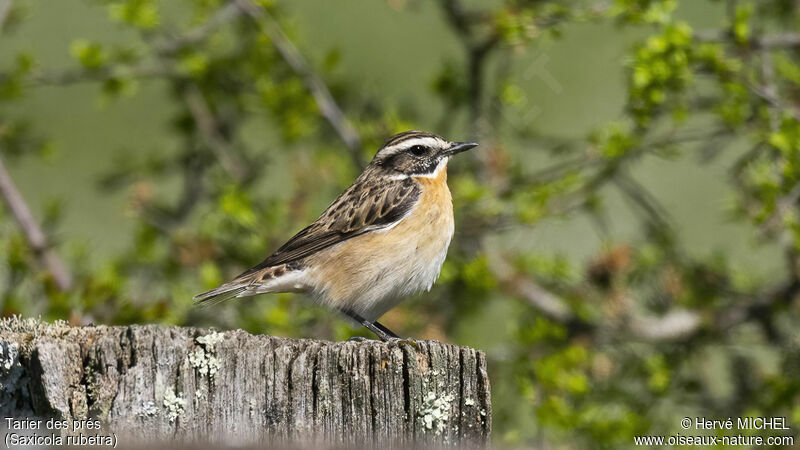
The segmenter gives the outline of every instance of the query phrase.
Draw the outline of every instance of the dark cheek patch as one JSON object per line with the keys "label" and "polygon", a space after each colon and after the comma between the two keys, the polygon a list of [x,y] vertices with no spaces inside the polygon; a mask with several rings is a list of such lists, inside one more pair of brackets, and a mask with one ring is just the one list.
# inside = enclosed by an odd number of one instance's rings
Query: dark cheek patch
{"label": "dark cheek patch", "polygon": [[428,159],[430,160],[420,161],[415,169],[412,173],[421,175],[424,174],[429,174],[433,173],[436,169],[438,165],[439,161],[436,159]]}
{"label": "dark cheek patch", "polygon": [[386,169],[390,169],[398,173],[409,175],[421,175],[430,174],[434,172],[439,162],[438,158],[428,158],[422,159],[410,156],[404,153],[399,153],[386,158],[382,164]]}

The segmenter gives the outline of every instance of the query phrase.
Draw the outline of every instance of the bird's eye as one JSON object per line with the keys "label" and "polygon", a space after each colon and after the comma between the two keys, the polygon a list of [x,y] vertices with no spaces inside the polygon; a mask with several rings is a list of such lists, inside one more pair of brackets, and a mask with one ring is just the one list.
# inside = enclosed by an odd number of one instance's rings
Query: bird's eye
{"label": "bird's eye", "polygon": [[421,145],[414,145],[409,149],[410,153],[414,155],[415,156],[422,156],[426,154],[427,152],[427,148]]}

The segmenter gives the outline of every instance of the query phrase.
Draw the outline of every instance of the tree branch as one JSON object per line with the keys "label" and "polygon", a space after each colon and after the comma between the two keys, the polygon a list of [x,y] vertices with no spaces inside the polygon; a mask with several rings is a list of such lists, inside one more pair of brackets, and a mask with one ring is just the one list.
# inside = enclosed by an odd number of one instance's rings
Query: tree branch
{"label": "tree branch", "polygon": [[[208,20],[182,35],[172,39],[153,44],[154,50],[160,55],[171,55],[186,47],[203,41],[219,28],[242,14],[242,11],[235,1],[231,1],[210,16]],[[115,76],[108,67],[93,71],[81,70],[73,70],[40,74],[31,77],[31,83],[36,84],[50,84],[61,85],[85,82],[104,81]],[[151,78],[167,76],[180,77],[181,73],[162,65],[142,65],[127,67],[128,71],[123,75],[135,78]],[[12,0],[0,0],[0,28],[2,30],[4,1],[10,6]]]}
{"label": "tree branch", "polygon": [[[574,314],[563,299],[523,275],[519,274],[505,258],[489,251],[490,266],[500,282],[500,288],[509,294],[523,299],[536,310],[549,319],[565,325],[573,335],[587,333],[595,335],[605,326],[601,323],[588,321]],[[622,325],[621,331],[643,340],[658,342],[676,341],[688,338],[700,331],[702,323],[700,313],[679,308],[675,308],[663,315],[657,316],[629,311],[627,319]]]}
{"label": "tree branch", "polygon": [[699,331],[701,323],[700,314],[681,308],[676,308],[661,316],[657,317],[646,315],[633,315],[630,319],[629,327],[632,334],[649,341],[660,342],[682,340],[690,337]]}
{"label": "tree branch", "polygon": [[477,39],[474,30],[475,18],[481,15],[466,10],[460,0],[442,0],[440,4],[448,22],[462,40],[467,54],[467,104],[469,109],[470,125],[472,134],[480,134],[481,122],[483,111],[483,96],[485,65],[488,56],[500,41],[499,36],[493,33],[481,40]]}
{"label": "tree branch", "polygon": [[[660,316],[629,312],[627,319],[623,324],[620,331],[627,333],[639,339],[654,342],[663,342],[678,341],[690,338],[700,331],[702,323],[700,313],[680,308],[676,308]],[[594,335],[602,328],[602,324],[587,321],[573,314],[566,306],[560,298],[531,280],[519,277],[515,277],[509,280],[504,280],[501,286],[506,292],[521,298],[547,318],[563,324],[574,334],[589,333]]]}
{"label": "tree branch", "polygon": [[[776,34],[763,36],[754,36],[747,42],[748,46],[756,50],[761,50],[762,64],[761,68],[764,81],[764,86],[745,79],[741,80],[751,92],[766,102],[773,112],[770,116],[771,125],[774,129],[776,123],[775,115],[776,110],[789,112],[796,120],[800,120],[800,110],[783,105],[774,82],[774,70],[770,50],[777,49],[800,49],[800,33],[790,32]],[[722,30],[707,30],[694,33],[694,39],[700,42],[734,43],[732,33]]]}
{"label": "tree branch", "polygon": [[43,265],[52,275],[56,285],[61,292],[70,290],[72,284],[72,277],[68,268],[58,256],[51,247],[44,233],[34,218],[28,206],[13,182],[1,159],[0,160],[0,194],[23,232],[28,243]]}
{"label": "tree branch", "polygon": [[525,299],[529,304],[548,318],[560,322],[567,322],[573,318],[572,311],[556,296],[528,278],[523,276],[518,275],[511,265],[506,259],[490,252],[491,265],[501,284],[501,289]]}
{"label": "tree branch", "polygon": [[352,157],[359,166],[364,166],[365,162],[362,153],[362,140],[352,123],[348,120],[332,95],[326,84],[313,70],[294,44],[283,31],[278,22],[262,7],[248,0],[235,0],[238,7],[254,20],[264,34],[267,35],[284,60],[290,67],[304,82],[319,108],[322,115],[332,127],[350,151]]}
{"label": "tree branch", "polygon": [[[275,19],[263,8],[247,0],[233,0],[212,15],[207,22],[189,31],[185,35],[163,43],[154,45],[155,50],[162,55],[169,55],[187,46],[204,40],[217,28],[243,13],[249,16],[271,40],[273,44],[295,74],[302,78],[320,110],[323,117],[332,127],[346,145],[355,163],[363,167],[366,163],[362,154],[362,140],[352,123],[347,119],[324,82],[312,69],[303,56],[285,34]],[[240,179],[245,175],[244,165],[237,165],[230,156],[222,156],[231,153],[226,151],[227,144],[213,130],[213,117],[203,99],[194,94],[187,94],[191,97],[185,99],[206,140],[221,160],[226,169],[234,178]],[[34,85],[52,84],[59,85],[86,82],[103,81],[116,76],[110,67],[97,70],[73,70],[35,75],[29,78],[29,82]],[[123,75],[135,78],[150,78],[167,76],[182,77],[180,73],[166,66],[141,65],[129,67]]]}
{"label": "tree branch", "polygon": [[[793,300],[800,290],[800,283],[794,281],[751,294],[747,293],[727,292],[735,301],[731,306],[715,312],[714,317],[704,318],[703,312],[677,307],[661,315],[655,315],[636,311],[631,308],[625,313],[623,321],[609,325],[603,318],[591,321],[576,315],[559,295],[549,291],[516,270],[506,259],[495,252],[487,251],[493,272],[499,281],[499,288],[510,295],[523,299],[533,308],[547,318],[564,325],[572,336],[586,334],[597,336],[612,326],[618,326],[615,330],[618,334],[628,334],[636,338],[653,342],[669,342],[690,340],[699,336],[706,331],[719,335],[742,323],[753,322],[769,327],[771,323],[770,309],[777,305],[785,304]],[[629,304],[636,303],[630,299]]]}

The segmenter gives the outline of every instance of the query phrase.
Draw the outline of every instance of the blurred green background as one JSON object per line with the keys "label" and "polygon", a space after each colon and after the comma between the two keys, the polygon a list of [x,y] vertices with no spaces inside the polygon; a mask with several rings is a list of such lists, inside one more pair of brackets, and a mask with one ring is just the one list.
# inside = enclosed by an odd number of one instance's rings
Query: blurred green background
{"label": "blurred green background", "polygon": [[[425,129],[455,140],[477,139],[483,146],[449,169],[457,219],[455,240],[434,291],[412,298],[381,321],[400,334],[473,346],[488,352],[493,386],[495,440],[499,443],[579,448],[631,446],[633,435],[677,432],[683,416],[783,415],[800,421],[798,372],[797,231],[800,75],[797,2],[636,0],[596,1],[261,1],[250,9],[215,0],[6,1],[11,6],[0,36],[0,154],[13,180],[71,274],[70,286],[60,286],[7,209],[0,216],[2,314],[40,315],[80,323],[151,322],[244,328],[254,333],[335,339],[363,333],[298,295],[261,296],[198,310],[190,298],[261,260],[314,217],[351,182],[387,136],[408,129]],[[286,62],[286,42],[331,93],[361,141],[349,147],[324,116],[306,74]],[[217,158],[226,151],[249,170],[236,178]],[[225,7],[234,12],[216,22]]]}

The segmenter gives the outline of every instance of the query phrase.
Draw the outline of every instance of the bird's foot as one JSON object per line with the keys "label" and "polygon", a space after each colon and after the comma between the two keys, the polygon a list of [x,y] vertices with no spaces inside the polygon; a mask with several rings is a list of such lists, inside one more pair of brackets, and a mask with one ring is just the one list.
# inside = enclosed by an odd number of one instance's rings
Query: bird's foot
{"label": "bird's foot", "polygon": [[416,350],[418,350],[419,346],[418,342],[411,338],[405,338],[396,337],[388,339],[384,342],[391,345],[395,345],[399,347],[402,345],[408,345],[412,347]]}

